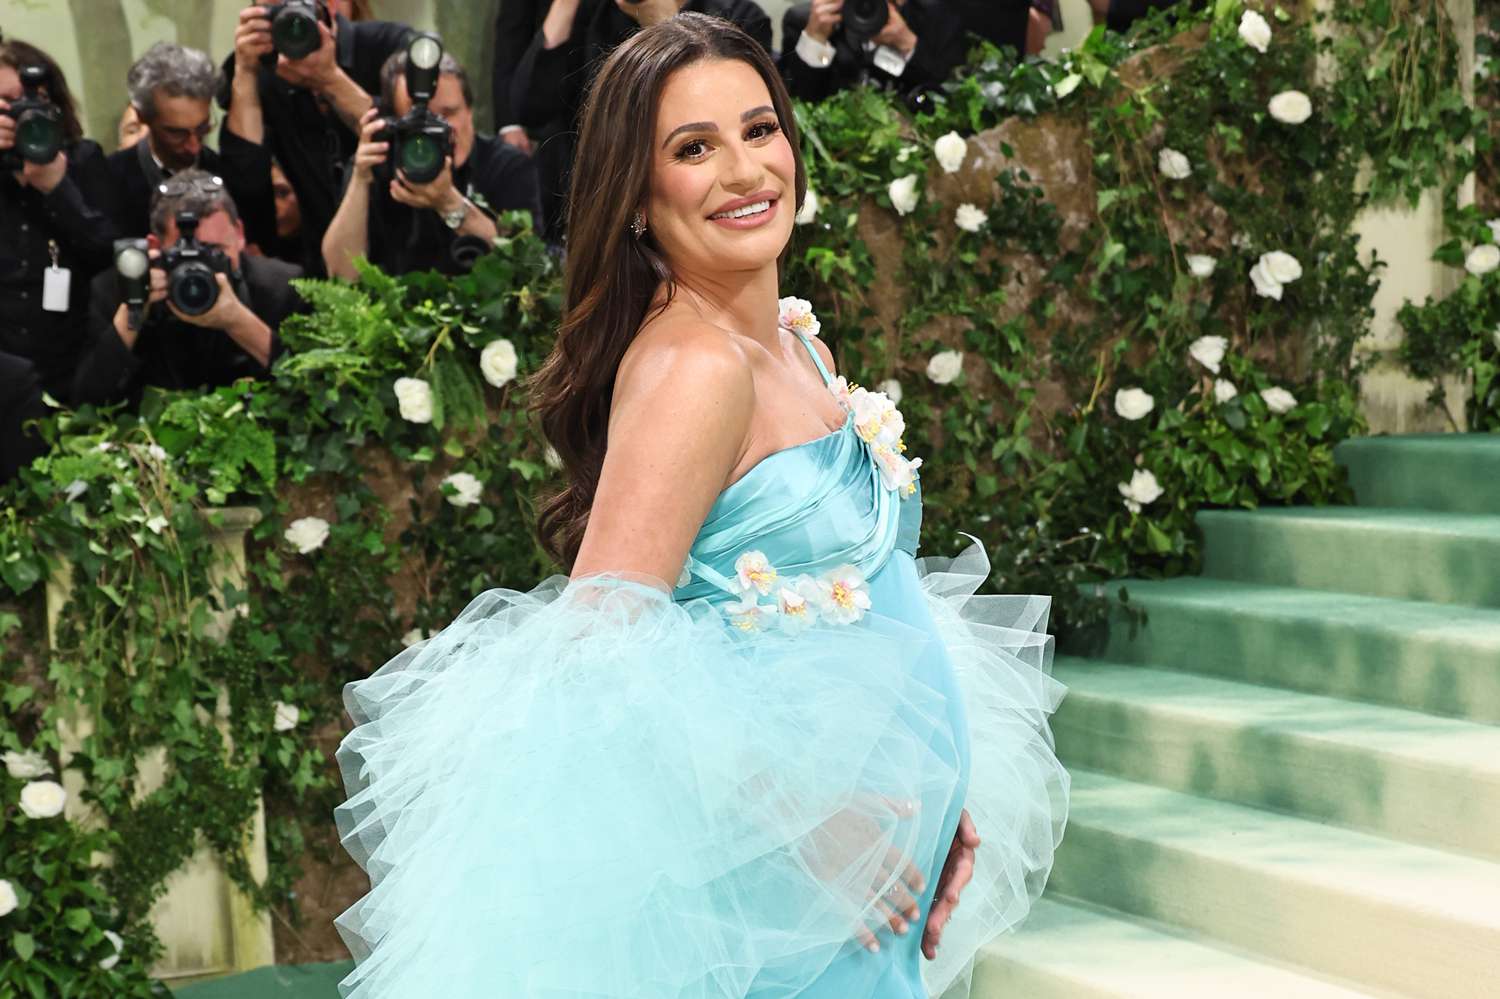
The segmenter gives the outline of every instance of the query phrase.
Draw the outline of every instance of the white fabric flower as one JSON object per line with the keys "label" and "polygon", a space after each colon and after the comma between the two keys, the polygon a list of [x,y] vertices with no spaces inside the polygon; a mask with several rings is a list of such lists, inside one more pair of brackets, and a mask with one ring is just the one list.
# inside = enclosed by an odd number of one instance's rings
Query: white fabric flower
{"label": "white fabric flower", "polygon": [[763,596],[770,593],[778,578],[777,572],[770,564],[765,554],[757,550],[743,552],[735,561],[735,582],[739,591],[746,594],[753,592]]}
{"label": "white fabric flower", "polygon": [[1154,409],[1154,398],[1147,392],[1139,388],[1132,387],[1118,389],[1114,398],[1114,410],[1121,418],[1132,421],[1143,418]]}
{"label": "white fabric flower", "polygon": [[1259,12],[1248,10],[1243,14],[1238,27],[1238,35],[1244,43],[1261,53],[1266,53],[1272,38],[1272,29],[1264,17]]}
{"label": "white fabric flower", "polygon": [[881,382],[878,387],[879,391],[885,394],[891,401],[893,405],[899,405],[903,396],[903,390],[900,382],[893,378]]}
{"label": "white fabric flower", "polygon": [[1185,154],[1170,148],[1164,148],[1159,151],[1158,162],[1159,172],[1171,180],[1182,180],[1189,176],[1192,170],[1191,163]]}
{"label": "white fabric flower", "polygon": [[842,408],[847,412],[852,411],[854,407],[853,398],[854,389],[848,382],[845,376],[840,375],[833,378],[827,386]]}
{"label": "white fabric flower", "polygon": [[289,731],[297,726],[300,720],[300,710],[297,706],[288,704],[277,700],[274,705],[273,720],[273,730],[277,732]]}
{"label": "white fabric flower", "polygon": [[155,534],[160,535],[169,523],[167,519],[160,515],[154,515],[146,521],[145,526]]}
{"label": "white fabric flower", "polygon": [[515,378],[518,370],[518,356],[514,344],[507,339],[501,338],[490,342],[481,351],[479,362],[482,375],[489,384],[495,387],[502,387]]}
{"label": "white fabric flower", "polygon": [[1204,336],[1195,340],[1189,347],[1189,353],[1192,358],[1213,373],[1217,374],[1227,349],[1228,341],[1224,336]]}
{"label": "white fabric flower", "polygon": [[987,213],[970,203],[964,203],[959,206],[955,214],[955,225],[961,230],[972,233],[978,233],[988,221]]}
{"label": "white fabric flower", "polygon": [[761,604],[756,593],[752,591],[743,594],[739,601],[726,605],[724,609],[732,626],[741,631],[758,631],[765,627],[767,622],[776,612],[775,605]]}
{"label": "white fabric flower", "polygon": [[1065,98],[1075,91],[1084,78],[1078,73],[1073,73],[1064,77],[1053,85],[1055,95],[1060,100]]}
{"label": "white fabric flower", "polygon": [[914,210],[921,194],[917,191],[918,176],[914,175],[908,175],[892,181],[888,189],[888,194],[894,208],[899,214],[904,216]]}
{"label": "white fabric flower", "polygon": [[958,378],[962,371],[963,352],[955,350],[946,350],[937,353],[931,357],[926,368],[926,373],[930,380],[937,384],[944,385],[949,384]]}
{"label": "white fabric flower", "polygon": [[293,520],[284,533],[284,539],[302,554],[308,554],[322,547],[329,535],[329,523],[318,517],[304,517]]}
{"label": "white fabric flower", "polygon": [[820,323],[813,312],[811,303],[804,299],[790,296],[780,299],[778,305],[780,326],[808,336],[817,336],[821,328]]}
{"label": "white fabric flower", "polygon": [[893,446],[899,444],[905,428],[904,419],[891,400],[883,393],[870,391],[861,387],[855,387],[850,394],[850,398],[856,430],[866,442],[879,446]]}
{"label": "white fabric flower", "polygon": [[1230,381],[1223,379],[1216,379],[1213,384],[1213,391],[1216,402],[1223,404],[1228,402],[1237,397],[1238,393],[1237,387]]}
{"label": "white fabric flower", "polygon": [[49,780],[36,780],[25,784],[20,795],[20,806],[22,811],[28,818],[35,819],[52,818],[62,813],[67,799],[67,793],[60,783]]}
{"label": "white fabric flower", "polygon": [[1495,270],[1500,264],[1500,246],[1491,243],[1476,246],[1470,251],[1465,260],[1465,268],[1471,275],[1482,276]]}
{"label": "white fabric flower", "polygon": [[806,225],[812,223],[816,218],[820,205],[815,191],[810,186],[806,191],[802,205],[794,216],[794,224],[799,225]]}
{"label": "white fabric flower", "polygon": [[7,751],[3,757],[5,768],[10,777],[22,780],[29,780],[51,774],[52,770],[45,758],[39,751]]}
{"label": "white fabric flower", "polygon": [[1312,103],[1305,93],[1294,89],[1275,94],[1268,103],[1268,110],[1272,117],[1279,121],[1287,124],[1298,125],[1308,120],[1312,113]]}
{"label": "white fabric flower", "polygon": [[884,485],[889,489],[900,490],[905,496],[915,492],[917,477],[916,473],[923,463],[922,458],[908,459],[896,448],[889,446],[879,446],[873,449],[873,454]]}
{"label": "white fabric flower", "polygon": [[1152,503],[1162,495],[1163,491],[1152,471],[1136,468],[1129,483],[1118,483],[1117,487],[1125,500],[1125,504],[1132,513],[1139,513],[1141,508]]}
{"label": "white fabric flower", "polygon": [[458,472],[449,475],[442,480],[444,484],[452,486],[455,492],[445,498],[452,505],[458,507],[464,507],[477,504],[480,500],[483,486],[480,480],[472,474],[467,472]]}
{"label": "white fabric flower", "polygon": [[933,149],[935,156],[945,172],[950,173],[957,172],[962,166],[967,156],[968,148],[967,142],[956,131],[951,131],[935,141]]}
{"label": "white fabric flower", "polygon": [[819,615],[818,609],[829,599],[830,587],[805,574],[791,581],[791,585],[784,585],[777,591],[777,606],[778,622],[786,632],[799,633],[815,622]]}
{"label": "white fabric flower", "polygon": [[123,947],[123,938],[113,930],[106,930],[102,933],[115,949],[113,954],[99,961],[98,965],[101,970],[111,970],[119,961]]}
{"label": "white fabric flower", "polygon": [[821,580],[827,587],[826,594],[819,610],[825,618],[836,624],[847,624],[857,622],[871,606],[868,585],[862,572],[853,564],[844,564],[822,575]]}
{"label": "white fabric flower", "polygon": [[1296,407],[1297,401],[1291,393],[1283,388],[1274,387],[1262,390],[1259,394],[1269,409],[1276,414],[1284,414]]}
{"label": "white fabric flower", "polygon": [[395,380],[393,387],[397,399],[399,412],[402,418],[413,423],[430,423],[433,417],[433,398],[430,384],[422,379],[402,377]]}
{"label": "white fabric flower", "polygon": [[11,882],[0,878],[0,918],[8,915],[18,907],[19,899]]}
{"label": "white fabric flower", "polygon": [[1203,279],[1211,277],[1215,271],[1217,261],[1213,256],[1194,254],[1188,254],[1185,259],[1192,277]]}

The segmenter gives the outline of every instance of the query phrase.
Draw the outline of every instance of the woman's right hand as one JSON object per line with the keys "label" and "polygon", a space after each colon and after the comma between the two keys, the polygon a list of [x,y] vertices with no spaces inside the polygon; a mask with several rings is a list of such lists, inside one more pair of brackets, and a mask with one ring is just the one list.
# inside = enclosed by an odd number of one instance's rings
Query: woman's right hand
{"label": "woman's right hand", "polygon": [[[878,820],[874,817],[885,811],[899,819],[907,819],[916,815],[917,805],[871,794],[863,795],[819,825],[808,837],[801,848],[805,860],[818,878],[838,889],[847,887],[838,883],[850,872],[868,863],[867,853],[887,838],[890,820]],[[887,848],[868,885],[861,885],[862,903],[869,906],[876,922],[855,928],[855,936],[865,948],[875,953],[880,949],[876,934],[883,927],[889,927],[895,934],[904,935],[920,918],[919,899],[926,886],[924,876],[909,859],[892,847]]]}
{"label": "woman's right hand", "polygon": [[353,160],[353,180],[367,185],[372,181],[374,169],[386,161],[389,155],[390,143],[376,140],[375,136],[384,126],[384,119],[378,109],[372,107],[365,112],[361,119],[360,140]]}

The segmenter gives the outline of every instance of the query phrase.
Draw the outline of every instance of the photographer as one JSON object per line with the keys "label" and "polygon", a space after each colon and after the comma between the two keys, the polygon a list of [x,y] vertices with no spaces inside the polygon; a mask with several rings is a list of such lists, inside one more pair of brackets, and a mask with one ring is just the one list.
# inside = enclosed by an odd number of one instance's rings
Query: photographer
{"label": "photographer", "polygon": [[26,425],[29,421],[46,417],[50,411],[43,401],[41,383],[31,362],[23,358],[0,352],[0,485],[4,485],[23,467],[45,452],[45,443],[35,429]]}
{"label": "photographer", "polygon": [[[136,406],[146,385],[175,390],[225,385],[243,377],[263,377],[280,351],[277,330],[282,321],[302,304],[289,282],[303,273],[292,264],[243,254],[244,236],[236,206],[218,178],[199,170],[187,170],[164,182],[152,204],[148,275],[141,278],[143,300],[135,318],[121,295],[125,282],[115,268],[99,275],[92,284],[89,324],[90,343],[74,380],[74,401],[100,403],[129,399]],[[188,271],[167,272],[185,252],[193,252],[212,269],[211,278],[200,269],[191,287],[182,279]],[[181,231],[180,224],[196,220],[196,230],[191,240]]]}
{"label": "photographer", "polygon": [[344,166],[355,151],[358,127],[372,104],[370,94],[378,92],[381,67],[394,52],[404,48],[411,29],[397,23],[377,21],[352,22],[323,0],[284,0],[279,4],[251,5],[240,11],[234,54],[225,65],[226,89],[220,91],[220,102],[228,110],[220,133],[220,150],[230,175],[240,184],[252,177],[269,188],[272,156],[280,163],[297,195],[303,218],[302,264],[313,271],[322,271],[320,240],[336,210],[345,180]]}
{"label": "photographer", "polygon": [[[398,120],[390,121],[373,109],[366,115],[343,200],[323,240],[324,261],[329,275],[355,279],[353,260],[361,254],[391,275],[430,269],[457,274],[468,268],[453,252],[459,237],[475,237],[486,248],[498,234],[494,214],[504,210],[521,209],[531,213],[534,228],[541,231],[540,206],[535,166],[527,155],[499,138],[475,135],[470,81],[461,65],[446,52],[428,69],[417,68],[406,50],[391,56],[382,72],[381,102]],[[436,128],[436,135],[421,134],[422,153],[440,167],[435,178],[419,183],[399,164],[402,121]],[[430,94],[426,117],[412,114],[415,94],[420,98]],[[440,53],[436,40],[425,36],[420,43]],[[451,154],[439,161],[444,144],[451,146]]]}
{"label": "photographer", "polygon": [[893,87],[905,95],[936,87],[948,78],[966,56],[967,44],[961,19],[938,0],[816,0],[791,7],[784,13],[780,67],[791,95],[805,100],[818,101],[840,90],[869,82]]}
{"label": "photographer", "polygon": [[32,362],[46,390],[61,400],[66,399],[86,314],[89,279],[109,265],[115,229],[110,219],[114,202],[113,186],[99,145],[83,138],[71,92],[59,67],[49,56],[27,43],[11,39],[0,43],[0,351]]}

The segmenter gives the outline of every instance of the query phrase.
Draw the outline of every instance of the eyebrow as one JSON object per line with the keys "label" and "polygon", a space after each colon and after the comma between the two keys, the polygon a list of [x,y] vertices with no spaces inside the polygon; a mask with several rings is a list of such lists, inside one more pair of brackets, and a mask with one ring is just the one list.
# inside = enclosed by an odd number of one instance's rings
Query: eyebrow
{"label": "eyebrow", "polygon": [[[669,146],[674,138],[678,135],[685,132],[718,132],[717,123],[704,121],[688,123],[677,127],[666,138],[663,143],[663,148]],[[760,115],[769,112],[775,114],[775,108],[766,104],[744,112],[741,116],[742,123],[747,122]]]}

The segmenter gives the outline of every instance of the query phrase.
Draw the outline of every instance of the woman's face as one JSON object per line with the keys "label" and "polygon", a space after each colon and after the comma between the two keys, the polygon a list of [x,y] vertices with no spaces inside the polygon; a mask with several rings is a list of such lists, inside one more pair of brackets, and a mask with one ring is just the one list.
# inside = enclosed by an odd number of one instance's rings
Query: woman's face
{"label": "woman's face", "polygon": [[795,211],[795,163],[792,149],[781,127],[767,86],[753,67],[741,61],[706,60],[674,72],[664,85],[658,110],[649,198],[643,212],[647,226],[673,267],[688,274],[756,270],[775,263],[790,237]]}

